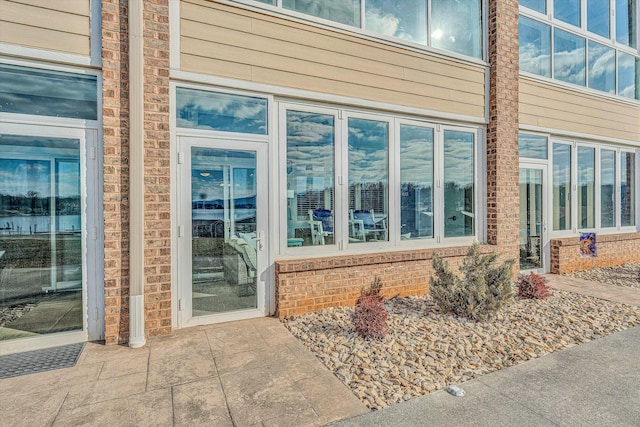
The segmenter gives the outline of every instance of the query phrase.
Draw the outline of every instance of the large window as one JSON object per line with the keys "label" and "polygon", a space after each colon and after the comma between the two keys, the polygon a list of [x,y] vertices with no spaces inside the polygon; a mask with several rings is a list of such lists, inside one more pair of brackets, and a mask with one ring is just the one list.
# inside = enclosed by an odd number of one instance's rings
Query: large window
{"label": "large window", "polygon": [[[640,99],[640,52],[637,48],[638,37],[637,30],[637,14],[638,0],[567,0],[560,1],[542,0],[520,0],[519,40],[520,48],[520,71],[554,79],[631,99]],[[549,52],[553,45],[553,55]]]}
{"label": "large window", "polygon": [[424,45],[479,59],[483,58],[482,6],[484,2],[479,0],[298,0],[254,0],[260,3],[270,5],[284,11],[290,11],[361,29],[369,33],[416,44]]}
{"label": "large window", "polygon": [[293,105],[282,105],[280,134],[287,140],[281,155],[286,156],[286,202],[287,246],[290,253],[327,251],[363,247],[381,247],[446,243],[454,238],[469,241],[477,236],[476,175],[477,134],[475,129],[432,124],[379,114]]}
{"label": "large window", "polygon": [[625,227],[632,227],[636,225],[636,153],[606,145],[587,145],[583,143],[571,143],[555,142],[553,146],[552,158],[553,172],[552,176],[553,196],[553,230],[559,232],[574,230],[607,230]]}

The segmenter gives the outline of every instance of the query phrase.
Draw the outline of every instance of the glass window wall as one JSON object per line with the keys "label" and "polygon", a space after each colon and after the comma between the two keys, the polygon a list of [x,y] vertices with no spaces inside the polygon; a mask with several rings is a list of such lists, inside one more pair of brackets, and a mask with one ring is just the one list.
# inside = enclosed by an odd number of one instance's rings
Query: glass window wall
{"label": "glass window wall", "polygon": [[621,152],[621,161],[620,165],[621,171],[621,226],[635,226],[635,207],[637,194],[635,177],[636,173],[635,154],[630,152]]}
{"label": "glass window wall", "polygon": [[631,0],[615,0],[616,13],[615,14],[616,36],[616,41],[621,44],[636,48],[637,46],[637,25],[636,21],[637,7],[637,1]]}
{"label": "glass window wall", "polygon": [[613,150],[602,149],[600,157],[601,172],[600,176],[601,218],[601,228],[614,227],[616,223],[616,175],[616,167],[615,156],[616,152]]}
{"label": "glass window wall", "polygon": [[566,144],[553,143],[553,169],[552,173],[553,187],[553,230],[567,230],[571,229],[571,146]]}
{"label": "glass window wall", "polygon": [[590,147],[585,147],[579,146],[577,150],[578,212],[579,224],[579,228],[595,228],[595,149]]}
{"label": "glass window wall", "polygon": [[640,58],[638,58],[628,54],[619,52],[618,57],[618,94],[621,96],[632,99],[640,99]]}
{"label": "glass window wall", "polygon": [[519,5],[523,6],[540,13],[545,14],[546,14],[546,0],[519,0]]}
{"label": "glass window wall", "polygon": [[581,0],[561,0],[553,2],[554,8],[554,17],[559,20],[577,27],[580,27],[581,17]]}
{"label": "glass window wall", "polygon": [[401,239],[406,240],[432,238],[434,234],[433,223],[434,212],[433,207],[433,173],[434,133],[432,128],[402,124],[400,128],[400,165],[401,181],[400,185],[401,197]]}
{"label": "glass window wall", "polygon": [[401,1],[377,0],[367,0],[365,3],[365,29],[387,36],[422,44],[426,44],[427,18],[427,0],[405,0]]}
{"label": "glass window wall", "polygon": [[548,140],[546,136],[521,133],[519,135],[519,157],[523,158],[542,159],[548,159]]}
{"label": "glass window wall", "polygon": [[431,38],[432,46],[438,48],[477,58],[482,58],[482,0],[459,0],[455,2],[448,0],[432,0],[431,7]]}
{"label": "glass window wall", "polygon": [[587,30],[592,33],[606,38],[610,38],[610,19],[609,0],[587,0],[586,6],[587,8]]}
{"label": "glass window wall", "polygon": [[444,233],[445,237],[473,236],[474,232],[474,134],[466,132],[444,130]]}
{"label": "glass window wall", "polygon": [[520,42],[519,46],[520,64],[520,70],[546,77],[551,77],[551,27],[520,15],[519,22],[519,32]]}
{"label": "glass window wall", "polygon": [[282,3],[283,8],[321,18],[356,27],[360,27],[360,0],[283,0]]}
{"label": "glass window wall", "polygon": [[565,31],[555,28],[554,33],[554,78],[563,81],[583,86],[585,85],[585,39],[581,37]]}
{"label": "glass window wall", "polygon": [[615,50],[598,43],[588,40],[588,87],[602,91],[615,94],[616,90],[615,85]]}

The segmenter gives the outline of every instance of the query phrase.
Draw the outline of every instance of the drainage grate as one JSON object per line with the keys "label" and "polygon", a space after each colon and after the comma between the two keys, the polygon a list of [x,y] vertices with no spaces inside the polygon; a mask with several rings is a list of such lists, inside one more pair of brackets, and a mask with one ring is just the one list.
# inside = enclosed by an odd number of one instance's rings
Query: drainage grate
{"label": "drainage grate", "polygon": [[2,379],[52,370],[76,366],[75,365],[84,347],[85,343],[78,343],[51,348],[20,353],[3,356],[0,356],[0,379]]}

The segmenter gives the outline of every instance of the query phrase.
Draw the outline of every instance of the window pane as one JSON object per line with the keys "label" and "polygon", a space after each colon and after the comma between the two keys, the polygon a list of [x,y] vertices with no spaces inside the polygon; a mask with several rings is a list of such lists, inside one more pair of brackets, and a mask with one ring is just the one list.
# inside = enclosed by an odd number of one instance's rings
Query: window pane
{"label": "window pane", "polygon": [[571,228],[571,173],[570,169],[571,161],[571,149],[570,145],[562,144],[553,144],[553,230],[567,230]]}
{"label": "window pane", "polygon": [[431,7],[431,43],[434,47],[482,59],[482,15],[481,0],[461,0],[454,2],[447,0],[433,0]]}
{"label": "window pane", "polygon": [[287,111],[287,210],[288,238],[290,246],[306,246],[314,244],[333,244],[334,218],[334,187],[335,143],[334,116],[307,112]]}
{"label": "window pane", "polygon": [[640,59],[628,54],[619,52],[618,57],[618,94],[621,96],[633,99],[640,99],[640,82],[636,80],[640,80]]}
{"label": "window pane", "polygon": [[426,42],[426,0],[407,0],[399,1],[377,0],[367,0],[365,3],[365,29],[372,31],[388,36],[400,38],[404,40],[425,44]]}
{"label": "window pane", "polygon": [[554,33],[554,77],[559,80],[583,86],[585,85],[585,39],[567,32],[555,28]]}
{"label": "window pane", "polygon": [[616,0],[615,4],[616,28],[616,41],[618,42],[635,48],[637,35],[636,18],[637,9],[636,8],[637,2],[633,0]]}
{"label": "window pane", "polygon": [[348,166],[349,188],[348,204],[349,210],[349,231],[351,243],[360,243],[370,241],[388,240],[387,226],[388,204],[388,161],[389,131],[387,122],[350,118],[348,122]]}
{"label": "window pane", "polygon": [[615,93],[615,50],[589,40],[588,45],[588,87],[610,93]]}
{"label": "window pane", "polygon": [[621,226],[631,226],[635,225],[635,209],[636,197],[635,178],[636,170],[634,153],[626,152],[621,152]]}
{"label": "window pane", "polygon": [[21,312],[24,316],[4,318],[2,324],[10,334],[0,334],[0,340],[83,329],[82,277],[83,263],[82,240],[82,210],[80,164],[80,141],[73,139],[4,135],[0,137],[0,274],[0,282],[2,293],[0,300],[0,313],[7,307],[12,312]]}
{"label": "window pane", "polygon": [[546,14],[546,0],[519,0],[519,5],[526,7],[533,10],[541,13]]}
{"label": "window pane", "polygon": [[276,5],[277,0],[256,0],[256,1],[272,5]]}
{"label": "window pane", "polygon": [[433,238],[433,129],[415,126],[401,125],[400,130],[400,157],[401,179],[401,240],[428,238]]}
{"label": "window pane", "polygon": [[558,1],[554,1],[554,18],[573,25],[579,27],[580,27],[580,0],[560,0]]}
{"label": "window pane", "polygon": [[549,26],[522,16],[519,17],[519,44],[520,70],[546,77],[551,77],[551,30]]}
{"label": "window pane", "polygon": [[601,189],[601,227],[615,227],[615,193],[616,195],[615,186],[616,167],[615,158],[615,151],[602,149],[601,152]]}
{"label": "window pane", "polygon": [[587,0],[587,30],[593,33],[608,38],[610,33],[609,29],[610,25],[609,0]]}
{"label": "window pane", "polygon": [[282,6],[283,8],[329,20],[356,27],[360,27],[360,0],[282,0]]}
{"label": "window pane", "polygon": [[548,155],[548,144],[547,137],[539,135],[535,135],[520,133],[519,136],[519,157],[524,158],[547,159]]}
{"label": "window pane", "polygon": [[183,88],[177,88],[176,104],[177,122],[178,127],[205,129],[211,129],[219,131],[234,132],[266,135],[268,130],[267,121],[267,100],[263,98],[236,95]]}
{"label": "window pane", "polygon": [[587,147],[578,147],[577,151],[578,161],[577,167],[578,171],[578,215],[580,228],[595,228],[595,149]]}
{"label": "window pane", "polygon": [[444,131],[444,211],[445,237],[474,236],[474,134],[465,132],[453,131]]}
{"label": "window pane", "polygon": [[95,120],[97,119],[97,77],[91,76],[3,64],[0,64],[0,112]]}

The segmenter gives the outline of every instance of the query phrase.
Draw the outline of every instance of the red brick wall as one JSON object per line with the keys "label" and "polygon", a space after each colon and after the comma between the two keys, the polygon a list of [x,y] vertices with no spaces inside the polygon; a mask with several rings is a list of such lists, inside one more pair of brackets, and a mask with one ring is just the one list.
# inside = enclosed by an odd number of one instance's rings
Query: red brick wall
{"label": "red brick wall", "polygon": [[129,299],[129,267],[128,250],[129,246],[128,197],[129,109],[127,11],[127,0],[102,0],[102,23],[103,123],[104,191],[103,195],[104,211],[104,258],[105,328],[105,340],[108,345],[127,341],[129,332],[128,303]]}
{"label": "red brick wall", "polygon": [[[349,306],[354,305],[362,289],[370,286],[377,276],[382,280],[382,294],[387,297],[417,295],[427,294],[429,290],[429,279],[433,273],[431,262],[434,251],[447,261],[454,270],[458,268],[467,252],[468,247],[451,247],[453,248],[429,249],[326,257],[310,259],[282,260],[275,262],[276,290],[276,316],[282,318],[311,312],[333,306]],[[481,251],[485,253],[496,249],[490,246],[482,246]]]}
{"label": "red brick wall", "polygon": [[596,267],[607,267],[632,262],[640,262],[640,233],[626,233],[622,234],[602,235],[596,235],[597,257],[581,258],[579,250],[580,245],[578,237],[574,237],[557,239],[552,239],[550,243],[551,259],[551,273],[561,274],[579,270],[584,270]]}
{"label": "red brick wall", "polygon": [[[488,13],[490,78],[489,121],[487,133],[487,242],[492,245],[498,245],[499,249],[506,257],[518,259],[519,213],[519,176],[518,129],[519,125],[518,108],[519,49],[518,42],[518,0],[490,0]],[[514,272],[519,267],[515,265]]]}

